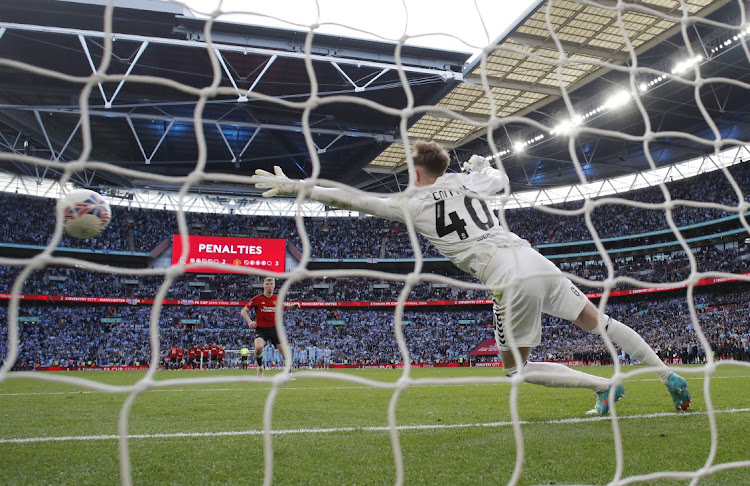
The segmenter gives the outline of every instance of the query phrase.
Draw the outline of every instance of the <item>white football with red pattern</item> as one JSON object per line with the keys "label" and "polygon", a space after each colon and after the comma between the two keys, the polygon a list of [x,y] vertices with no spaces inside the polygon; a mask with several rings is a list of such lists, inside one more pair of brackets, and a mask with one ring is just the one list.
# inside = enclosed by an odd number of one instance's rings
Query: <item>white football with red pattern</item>
{"label": "white football with red pattern", "polygon": [[77,189],[58,199],[58,206],[62,207],[65,233],[77,238],[89,238],[98,235],[107,228],[111,219],[111,209],[109,203],[97,192],[86,189]]}

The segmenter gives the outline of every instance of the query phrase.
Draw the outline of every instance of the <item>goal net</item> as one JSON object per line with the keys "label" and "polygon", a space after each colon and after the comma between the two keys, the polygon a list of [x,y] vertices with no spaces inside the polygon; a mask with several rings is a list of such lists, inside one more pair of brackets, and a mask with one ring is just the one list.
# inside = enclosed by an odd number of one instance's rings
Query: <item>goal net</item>
{"label": "goal net", "polygon": [[[69,11],[100,12],[90,27],[66,25],[66,18],[33,20],[8,7],[10,21],[0,22],[0,68],[15,84],[26,78],[40,86],[33,103],[5,99],[0,136],[3,192],[55,198],[78,186],[94,187],[107,196],[115,212],[105,246],[64,236],[61,214],[29,212],[26,225],[5,213],[32,241],[10,240],[14,253],[0,258],[8,284],[0,387],[20,378],[127,396],[120,402],[116,436],[121,484],[155,479],[133,475],[133,410],[158,391],[178,390],[186,396],[211,386],[265,385],[260,430],[208,430],[195,436],[262,436],[263,484],[287,482],[275,472],[281,457],[297,454],[277,445],[284,434],[350,434],[366,430],[385,435],[393,477],[375,473],[378,482],[428,483],[431,466],[417,465],[420,439],[446,454],[461,446],[464,428],[490,431],[482,438],[512,452],[510,465],[491,481],[513,484],[556,482],[630,484],[672,479],[696,483],[708,476],[748,479],[750,460],[746,452],[726,452],[721,433],[747,426],[748,400],[735,408],[713,403],[711,377],[725,368],[746,381],[748,344],[745,253],[748,243],[748,128],[739,118],[749,100],[746,3],[740,0],[536,1],[520,6],[516,22],[496,31],[498,13],[485,1],[460,4],[472,21],[456,33],[445,32],[461,19],[445,15],[424,27],[412,1],[357,6],[373,17],[366,22],[325,15],[334,4],[315,2],[322,16],[301,22],[291,6],[282,14],[255,11],[245,3],[218,2],[214,9],[164,0],[141,12],[137,1],[70,1]],[[489,288],[442,265],[443,257],[407,223],[399,225],[296,198],[263,199],[254,187],[253,169],[280,165],[311,188],[314,184],[393,197],[395,192],[417,192],[410,147],[418,140],[435,140],[450,150],[453,173],[476,152],[507,173],[511,183],[501,195],[480,198],[507,229],[528,240],[607,313],[632,325],[668,364],[688,378],[694,403],[682,417],[672,409],[667,392],[652,386],[654,368],[638,366],[609,341],[572,329],[569,322],[545,318],[542,344],[531,357],[571,363],[613,363],[606,373],[613,383],[638,383],[656,399],[638,414],[621,416],[613,405],[604,428],[601,417],[571,416],[564,402],[543,418],[523,404],[525,400],[545,401],[546,389],[529,393],[523,372],[510,379],[502,373],[423,376],[417,369],[430,342],[440,342],[443,361],[450,359],[450,346],[420,321],[444,319],[446,314],[412,308],[449,302],[471,315],[455,318],[466,325],[489,318]],[[28,294],[54,293],[36,280],[66,268],[62,288],[89,279],[92,295],[128,294],[122,306],[140,326],[123,330],[103,299],[93,315],[138,359],[117,366],[148,366],[136,383],[121,385],[75,375],[25,371],[31,341],[23,326],[34,321]],[[263,289],[250,286],[274,269],[269,260],[246,256],[235,260],[193,258],[136,266],[117,263],[117,252],[168,244],[150,234],[171,235],[185,247],[190,236],[215,231],[289,240],[295,263],[279,275],[276,321],[281,348],[291,349],[282,372],[256,377],[251,331],[228,338],[244,303]],[[284,396],[295,385],[333,381],[340,400],[358,406],[348,390],[360,388],[363,401],[384,390],[384,426],[335,425],[276,428],[280,413],[298,417]],[[383,339],[398,356],[376,363],[401,370],[397,382],[330,370],[336,355],[313,341],[297,347],[289,335],[307,319],[323,321],[329,337],[356,348]],[[602,441],[609,476],[556,474],[549,448],[539,451],[540,437],[574,436],[581,422],[589,427],[581,441]],[[201,373],[163,379],[157,375],[175,331],[163,329],[165,319],[190,332],[202,346],[225,338],[227,363],[197,366]],[[681,467],[652,462],[626,443],[654,417],[669,421],[670,432],[689,420],[697,435],[652,440],[667,457],[697,437]],[[410,397],[437,386],[456,394],[449,413],[468,419],[442,424],[408,414]],[[388,320],[381,309],[344,309],[341,316],[281,310],[283,301],[390,301]],[[492,409],[496,393],[505,393],[509,420],[471,421],[474,408]],[[56,44],[78,56],[76,70],[55,59],[36,60],[32,51]],[[227,310],[208,317],[182,314],[164,303],[171,299],[201,315],[200,301],[227,301]],[[82,310],[63,300],[48,309],[66,316]],[[74,85],[77,97],[63,106],[53,94]],[[246,374],[215,370],[244,367],[239,348],[251,347]],[[308,450],[319,469],[337,454]],[[476,404],[461,400],[463,387],[479,387]],[[75,245],[96,255],[96,259],[58,251]],[[371,26],[394,19],[399,28],[386,34]],[[147,27],[166,20],[171,30],[160,37]],[[346,320],[362,324],[357,335],[338,325]],[[189,133],[192,159],[183,158],[184,133]],[[485,465],[467,457],[458,467],[481,469]],[[16,447],[22,439],[2,436],[1,447]],[[140,219],[155,218],[148,231],[136,231]],[[78,336],[94,348],[96,330]],[[485,305],[478,319],[469,303]],[[431,39],[450,47],[423,47]],[[327,390],[320,403],[337,402]],[[349,171],[350,158],[365,163]],[[360,265],[338,265],[354,257]],[[219,277],[229,271],[242,278]]]}

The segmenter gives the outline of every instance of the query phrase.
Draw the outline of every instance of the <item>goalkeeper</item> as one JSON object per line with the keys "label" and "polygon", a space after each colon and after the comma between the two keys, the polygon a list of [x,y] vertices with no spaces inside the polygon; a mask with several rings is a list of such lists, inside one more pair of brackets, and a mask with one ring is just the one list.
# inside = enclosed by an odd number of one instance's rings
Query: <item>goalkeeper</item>
{"label": "goalkeeper", "polygon": [[[541,312],[571,321],[578,326],[600,336],[606,333],[612,341],[640,362],[654,368],[669,392],[675,407],[681,410],[688,409],[691,400],[686,380],[670,370],[638,333],[622,323],[598,311],[582,292],[551,262],[531,247],[527,241],[503,228],[496,214],[489,209],[483,198],[493,196],[508,187],[508,178],[504,171],[492,167],[487,159],[476,155],[463,165],[465,173],[446,173],[451,158],[439,143],[419,141],[413,145],[414,179],[416,190],[389,197],[378,197],[364,192],[322,187],[305,188],[301,181],[289,180],[277,166],[274,174],[256,169],[256,188],[268,189],[262,196],[289,195],[304,190],[310,199],[347,210],[356,210],[401,223],[409,222],[450,261],[488,286],[493,296],[493,316],[495,335],[505,374],[510,377],[522,370],[528,382],[553,387],[580,387],[595,391],[597,414],[609,414],[610,400],[619,400],[624,394],[624,385],[611,386],[609,380],[554,363],[528,361],[532,349],[541,343]],[[516,362],[511,348],[517,349],[521,363]]]}

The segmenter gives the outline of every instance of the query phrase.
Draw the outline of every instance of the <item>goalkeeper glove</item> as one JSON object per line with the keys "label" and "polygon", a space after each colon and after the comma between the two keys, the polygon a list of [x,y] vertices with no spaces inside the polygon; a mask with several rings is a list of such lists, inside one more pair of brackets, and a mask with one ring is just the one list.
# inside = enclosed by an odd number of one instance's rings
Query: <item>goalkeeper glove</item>
{"label": "goalkeeper glove", "polygon": [[279,166],[274,166],[274,175],[262,169],[255,169],[256,180],[261,180],[261,182],[256,182],[255,187],[258,189],[270,189],[262,193],[262,197],[273,197],[277,195],[291,195],[296,193],[296,182],[288,178]]}
{"label": "goalkeeper glove", "polygon": [[463,166],[463,170],[467,172],[476,172],[483,173],[487,170],[492,168],[490,161],[486,158],[475,154],[471,156],[468,162],[464,162]]}

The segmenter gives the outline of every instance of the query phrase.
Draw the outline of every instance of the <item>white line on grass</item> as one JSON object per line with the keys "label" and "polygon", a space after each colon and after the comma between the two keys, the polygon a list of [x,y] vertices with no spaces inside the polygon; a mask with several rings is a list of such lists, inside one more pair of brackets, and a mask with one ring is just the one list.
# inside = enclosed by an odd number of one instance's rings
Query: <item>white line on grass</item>
{"label": "white line on grass", "polygon": [[[202,437],[237,436],[259,436],[264,434],[263,430],[248,430],[242,431],[206,432],[159,434],[129,434],[127,439],[193,438]],[[390,428],[386,426],[365,427],[314,428],[296,429],[272,430],[271,435],[318,434],[323,434],[349,432],[388,432]],[[105,440],[119,440],[119,435],[95,435],[91,436],[36,437],[28,438],[0,439],[0,444],[8,444]],[[398,431],[412,431],[444,429],[504,427],[513,426],[513,421],[500,421],[499,422],[459,424],[406,425],[398,426]],[[567,424],[611,420],[608,416],[562,419],[535,421],[520,421],[520,425]],[[706,415],[708,411],[695,411],[693,412],[668,412],[622,416],[618,416],[619,420],[640,419],[647,419],[661,417],[695,415]],[[729,414],[750,412],[750,408],[735,408],[731,409],[714,410],[715,413]]]}

